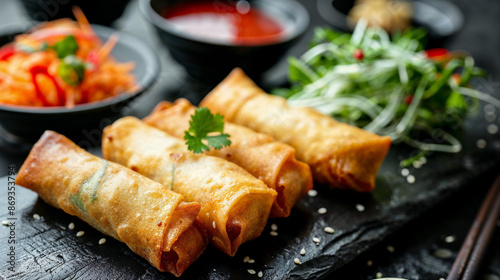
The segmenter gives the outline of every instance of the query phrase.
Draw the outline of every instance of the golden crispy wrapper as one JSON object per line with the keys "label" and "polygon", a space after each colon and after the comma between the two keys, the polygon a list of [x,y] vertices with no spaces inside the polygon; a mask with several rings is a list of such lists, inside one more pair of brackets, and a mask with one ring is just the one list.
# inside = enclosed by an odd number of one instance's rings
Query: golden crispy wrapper
{"label": "golden crispy wrapper", "polygon": [[337,121],[310,108],[289,107],[284,98],[267,94],[261,89],[239,69],[235,69],[227,78],[202,100],[200,106],[209,108],[212,112],[224,115],[226,120],[269,135],[280,141],[290,145],[296,149],[297,158],[309,164],[315,180],[324,183],[328,183],[337,188],[346,188],[364,192],[373,190],[377,173],[390,147],[391,141],[390,137],[382,137],[352,126]]}
{"label": "golden crispy wrapper", "polygon": [[[295,204],[302,199],[313,186],[312,175],[309,167],[306,163],[299,161],[295,158],[295,149],[286,144],[273,140],[270,136],[255,132],[245,127],[226,122],[224,128],[224,133],[230,134],[231,145],[218,150],[212,149],[204,154],[223,158],[238,165],[263,182],[269,187],[277,191],[277,196],[273,204],[270,217],[287,217]],[[144,121],[149,124],[178,138],[183,139],[185,131],[189,129],[189,121],[196,108],[187,99],[177,99],[174,104],[167,102],[160,102],[155,109]]]}
{"label": "golden crispy wrapper", "polygon": [[182,196],[165,188],[160,184],[120,165],[102,159],[88,153],[65,137],[52,131],[46,131],[34,146],[18,174],[16,184],[30,189],[38,193],[41,198],[54,207],[59,208],[67,213],[78,217],[100,231],[126,244],[131,250],[144,258],[161,271],[167,271],[178,277],[197,259],[208,244],[206,233],[195,220],[200,208],[200,203],[185,203]]}
{"label": "golden crispy wrapper", "polygon": [[162,184],[166,187],[184,196],[187,201],[196,201],[202,205],[198,216],[203,222],[211,242],[222,251],[229,255],[234,255],[241,244],[260,235],[266,224],[272,204],[276,196],[276,192],[238,166],[220,158],[200,154],[196,155],[188,151],[183,141],[167,134],[132,117],[126,117],[119,120],[104,130],[102,146],[103,154],[105,158],[124,165]]}

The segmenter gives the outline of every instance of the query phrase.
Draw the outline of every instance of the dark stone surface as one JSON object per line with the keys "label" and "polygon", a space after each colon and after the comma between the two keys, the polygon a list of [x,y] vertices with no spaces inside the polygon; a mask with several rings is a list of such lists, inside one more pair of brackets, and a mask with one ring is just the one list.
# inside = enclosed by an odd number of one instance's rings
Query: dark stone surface
{"label": "dark stone surface", "polygon": [[[235,257],[231,258],[210,247],[181,279],[258,279],[257,275],[248,274],[247,269],[264,272],[264,279],[374,279],[377,272],[389,276],[415,280],[445,278],[492,180],[500,165],[500,140],[498,134],[490,135],[487,131],[482,106],[476,117],[469,119],[463,133],[464,151],[457,155],[435,154],[428,157],[428,163],[419,169],[409,168],[417,182],[409,185],[400,174],[399,161],[413,152],[405,147],[393,147],[379,174],[376,190],[369,195],[330,190],[324,186],[316,186],[318,197],[307,197],[292,211],[290,218],[270,220],[261,237],[242,246]],[[19,187],[16,193],[16,273],[7,270],[8,228],[0,225],[0,278],[21,279],[175,279],[172,275],[160,273],[122,244],[109,237],[104,245],[98,245],[98,241],[103,235],[81,221],[47,205],[31,192]],[[498,76],[500,69],[500,38],[498,34],[500,2],[485,1],[456,1],[465,14],[466,23],[462,31],[443,44],[450,49],[465,49],[473,55],[480,66],[485,68],[493,75],[475,82],[480,90],[499,96]],[[172,63],[166,52],[159,51],[163,66],[160,80],[154,88],[131,107],[131,114],[144,117],[160,99],[173,100],[181,95],[195,102],[209,89],[187,78],[182,69]],[[159,48],[159,43],[136,9],[132,2],[118,26]],[[0,146],[0,176],[7,175],[7,165],[14,164],[17,170],[30,149],[30,144],[11,143],[4,137]],[[480,275],[491,273],[500,275],[500,235],[498,229],[494,236]],[[97,155],[100,131],[82,131],[82,138],[75,141]],[[0,178],[0,220],[7,219],[7,177]],[[283,81],[283,63],[269,73],[268,87]],[[17,2],[8,1],[0,3],[0,24],[6,17],[7,11],[16,11]],[[305,0],[315,25],[322,25],[315,9],[315,1]],[[311,29],[303,40],[291,51],[297,55],[303,51],[312,34]],[[453,255],[446,259],[438,259],[433,254],[437,248],[450,249]],[[279,236],[269,236],[271,223],[277,224]],[[479,138],[487,140],[486,149],[477,149],[476,142]],[[327,234],[322,230],[326,225],[335,228],[335,234]],[[452,243],[443,242],[446,235],[454,235],[457,239]],[[243,258],[248,255],[256,261],[252,264],[243,263]],[[356,210],[356,204],[363,204],[366,209],[362,213]],[[329,211],[322,216],[316,212],[322,206]],[[71,221],[77,226],[72,232],[66,228]],[[80,230],[87,232],[79,239],[74,235]],[[311,239],[315,236],[321,240],[318,247]],[[300,258],[302,265],[294,265],[293,258]],[[43,216],[41,220],[33,220],[34,213]],[[392,254],[385,248],[390,245],[396,249]],[[306,251],[305,257],[298,254],[303,247]],[[368,259],[374,263],[367,267]]]}

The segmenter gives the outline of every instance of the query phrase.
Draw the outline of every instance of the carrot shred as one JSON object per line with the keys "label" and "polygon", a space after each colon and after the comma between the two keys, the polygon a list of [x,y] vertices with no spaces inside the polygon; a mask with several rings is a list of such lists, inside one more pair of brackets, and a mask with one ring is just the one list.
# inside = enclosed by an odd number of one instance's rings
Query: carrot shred
{"label": "carrot shred", "polygon": [[77,6],[73,6],[72,9],[72,11],[76,19],[82,30],[88,32],[92,32],[93,34],[93,30],[88,20],[81,9]]}
{"label": "carrot shred", "polygon": [[104,61],[104,60],[111,52],[114,47],[118,41],[119,36],[117,35],[119,34],[115,33],[111,35],[111,36],[105,43],[101,48],[98,53],[99,62],[100,61]]}

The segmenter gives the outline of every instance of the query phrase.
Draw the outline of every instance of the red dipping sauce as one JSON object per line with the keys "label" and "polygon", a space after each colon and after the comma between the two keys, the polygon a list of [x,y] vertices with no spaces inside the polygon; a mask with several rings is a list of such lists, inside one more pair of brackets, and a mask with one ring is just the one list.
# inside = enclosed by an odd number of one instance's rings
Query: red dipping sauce
{"label": "red dipping sauce", "polygon": [[168,20],[183,32],[213,41],[243,45],[253,45],[279,42],[284,34],[284,28],[282,23],[272,18],[265,13],[253,7],[246,1],[238,1],[227,3],[223,3],[220,1],[207,1],[203,2],[187,2],[165,9],[161,15]]}

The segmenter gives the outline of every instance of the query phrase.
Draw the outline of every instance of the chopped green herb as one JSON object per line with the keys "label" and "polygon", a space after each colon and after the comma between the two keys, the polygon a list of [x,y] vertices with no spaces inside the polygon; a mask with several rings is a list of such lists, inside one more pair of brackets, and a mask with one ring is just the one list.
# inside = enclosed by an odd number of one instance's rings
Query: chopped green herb
{"label": "chopped green herb", "polygon": [[[191,117],[190,128],[185,133],[184,138],[189,150],[193,151],[193,153],[202,153],[203,151],[207,151],[212,147],[215,149],[220,149],[225,146],[229,146],[231,143],[229,139],[229,135],[223,133],[224,125],[223,116],[219,114],[214,115],[206,108],[200,106]],[[220,134],[213,134],[218,133]]]}
{"label": "chopped green herb", "polygon": [[428,155],[428,152],[426,151],[420,151],[418,154],[410,158],[404,160],[400,162],[400,166],[403,168],[411,166],[413,163]]}
{"label": "chopped green herb", "polygon": [[85,205],[83,201],[84,196],[92,202],[96,201],[98,197],[97,194],[101,179],[104,177],[106,169],[109,163],[105,160],[102,160],[102,165],[99,170],[90,177],[84,181],[80,187],[78,192],[75,194],[71,194],[69,198],[72,203],[76,206],[83,212],[87,212]]}
{"label": "chopped green herb", "polygon": [[85,69],[85,64],[77,57],[73,55],[69,55],[64,58],[61,62],[58,69],[58,73],[64,82],[69,85],[76,85],[80,84],[84,77]]}
{"label": "chopped green herb", "polygon": [[78,49],[79,48],[74,36],[73,35],[69,35],[60,41],[49,47],[55,51],[60,59],[64,58],[70,55],[74,55]]}

